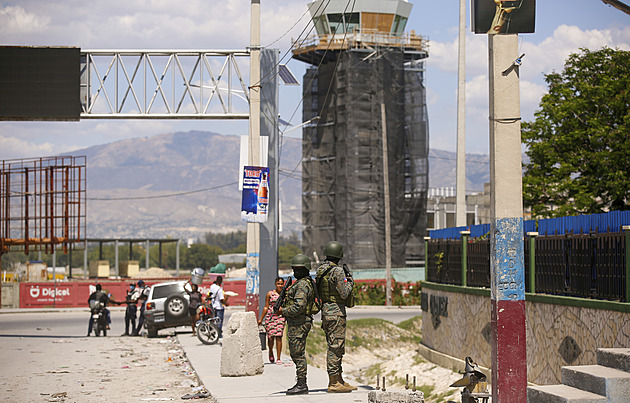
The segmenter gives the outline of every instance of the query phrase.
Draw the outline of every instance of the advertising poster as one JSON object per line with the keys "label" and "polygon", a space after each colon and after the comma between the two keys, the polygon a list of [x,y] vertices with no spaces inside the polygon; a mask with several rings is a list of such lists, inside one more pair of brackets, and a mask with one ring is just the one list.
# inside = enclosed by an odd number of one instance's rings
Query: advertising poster
{"label": "advertising poster", "polygon": [[509,34],[534,33],[535,27],[535,0],[521,0],[513,1],[491,0],[472,0],[472,29],[474,33],[481,34]]}
{"label": "advertising poster", "polygon": [[269,195],[269,167],[245,166],[243,172],[243,179],[242,202],[241,217],[242,221],[262,223],[267,222]]}

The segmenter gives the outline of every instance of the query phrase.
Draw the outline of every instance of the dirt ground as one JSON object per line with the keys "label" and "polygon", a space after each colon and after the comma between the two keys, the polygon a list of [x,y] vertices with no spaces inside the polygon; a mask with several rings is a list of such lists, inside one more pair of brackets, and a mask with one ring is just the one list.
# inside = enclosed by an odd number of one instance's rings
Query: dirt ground
{"label": "dirt ground", "polygon": [[151,339],[140,337],[87,337],[65,338],[46,337],[46,329],[41,329],[41,337],[18,338],[3,349],[3,365],[11,364],[10,374],[5,371],[0,372],[0,400],[14,402],[104,402],[181,400],[182,396],[205,391],[198,387],[198,382],[195,372],[190,368],[176,337],[170,336]]}
{"label": "dirt ground", "polygon": [[[384,376],[387,390],[404,390],[407,376],[409,380],[408,387],[413,388],[413,378],[416,377],[416,387],[424,393],[426,403],[435,403],[453,401],[460,401],[461,388],[450,387],[454,382],[460,379],[462,375],[427,361],[418,352],[417,346],[418,340],[412,336],[421,336],[422,320],[418,317],[405,329],[383,322],[378,325],[367,323],[357,326],[348,326],[346,338],[346,349],[343,361],[344,376],[352,383],[372,386],[376,389],[378,376],[380,387]],[[325,341],[317,339],[310,334],[312,341],[322,343],[321,351],[308,357],[309,364],[322,368],[326,368]]]}

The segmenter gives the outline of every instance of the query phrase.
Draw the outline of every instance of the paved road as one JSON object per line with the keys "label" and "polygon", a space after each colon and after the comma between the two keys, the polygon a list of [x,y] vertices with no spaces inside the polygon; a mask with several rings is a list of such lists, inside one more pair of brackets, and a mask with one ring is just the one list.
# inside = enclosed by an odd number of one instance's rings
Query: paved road
{"label": "paved road", "polygon": [[[131,371],[118,363],[117,372],[113,370],[106,374],[94,368],[99,359],[109,362],[123,351],[140,347],[147,348],[148,339],[118,337],[124,330],[124,308],[111,308],[113,322],[107,339],[93,337],[85,338],[89,316],[88,309],[61,309],[45,311],[14,312],[0,311],[0,349],[3,353],[3,364],[0,368],[0,393],[11,398],[21,397],[31,401],[48,401],[53,392],[69,390],[73,393],[72,401],[105,401],[116,393],[110,389],[103,389],[101,382],[110,381],[117,384],[117,393],[123,393],[131,387],[130,393],[135,393],[134,384],[126,385],[125,371]],[[221,402],[265,402],[276,398],[286,402],[327,402],[331,398],[325,391],[327,380],[326,371],[309,366],[309,385],[313,390],[309,395],[290,398],[284,394],[286,388],[292,386],[295,368],[290,364],[286,367],[266,363],[265,374],[257,377],[233,378],[221,378],[218,373],[221,345],[205,346],[191,336],[189,327],[181,327],[176,329],[180,342],[197,373],[211,393]],[[358,307],[348,311],[350,319],[371,318],[382,318],[396,323],[420,315],[420,308],[375,308]],[[348,402],[365,401],[370,387],[362,386],[359,391],[343,396],[335,396],[335,402]],[[186,393],[186,389],[173,390],[171,385],[154,385],[153,390],[163,394],[180,396]],[[174,329],[160,331],[161,338],[153,340],[157,343],[168,342],[166,335],[172,334]],[[174,369],[158,368],[165,364],[163,359],[150,365],[161,372]],[[226,324],[232,312],[241,311],[243,307],[234,307],[226,312]],[[145,390],[136,397],[147,398]],[[33,377],[37,377],[29,382],[19,380]]]}
{"label": "paved road", "polygon": [[[0,310],[0,336],[12,335],[23,336],[28,335],[81,337],[86,336],[89,316],[87,308],[62,309],[53,310]],[[347,310],[349,319],[380,318],[396,323],[421,315],[420,307],[387,308],[383,307],[365,307],[361,306]],[[109,335],[118,336],[124,332],[124,308],[110,307],[112,314],[112,328]],[[232,312],[237,311],[242,311],[244,307],[231,307],[226,310],[225,320],[226,324]],[[320,318],[318,314],[315,319],[319,322]],[[179,328],[178,330],[185,330],[190,328]]]}
{"label": "paved road", "polygon": [[[166,337],[151,339],[136,337],[118,337],[123,331],[123,311],[115,308],[112,312],[114,323],[109,337],[86,337],[89,311],[80,309],[49,312],[5,313],[0,314],[0,350],[2,354],[2,364],[0,368],[0,400],[14,402],[121,402],[162,399],[179,400],[181,396],[192,392],[197,384],[195,374],[190,369],[188,362],[175,339]],[[168,374],[161,377],[155,374]]]}

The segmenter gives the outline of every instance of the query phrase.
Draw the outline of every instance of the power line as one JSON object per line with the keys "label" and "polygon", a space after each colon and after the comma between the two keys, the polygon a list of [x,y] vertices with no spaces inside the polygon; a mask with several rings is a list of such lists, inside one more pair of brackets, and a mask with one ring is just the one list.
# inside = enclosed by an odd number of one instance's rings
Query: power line
{"label": "power line", "polygon": [[[452,158],[433,156],[429,155],[428,158],[432,159],[436,159],[449,160],[456,161],[456,158]],[[464,162],[469,163],[474,163],[486,165],[489,165],[489,161],[479,161],[467,160]]]}
{"label": "power line", "polygon": [[152,196],[123,197],[117,198],[86,198],[87,200],[94,201],[109,201],[132,200],[153,199],[174,197],[213,190],[235,185],[239,182],[233,182],[208,188],[200,189],[184,192],[174,193],[162,195]]}

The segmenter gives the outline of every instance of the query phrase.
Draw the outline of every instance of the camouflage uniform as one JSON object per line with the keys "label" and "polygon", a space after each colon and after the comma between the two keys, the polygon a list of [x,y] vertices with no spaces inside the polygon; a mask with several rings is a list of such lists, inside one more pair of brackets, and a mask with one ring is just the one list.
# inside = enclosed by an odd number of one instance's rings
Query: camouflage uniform
{"label": "camouflage uniform", "polygon": [[[347,278],[343,269],[333,262],[326,260],[317,270],[318,285],[321,298],[323,302],[322,313],[322,327],[325,333],[328,347],[327,352],[327,371],[329,375],[341,375],[342,371],[342,359],[345,352],[346,316],[346,310],[345,301],[352,291],[354,283],[353,278]],[[330,270],[322,279],[322,274],[331,266]]]}
{"label": "camouflage uniform", "polygon": [[295,364],[297,378],[306,378],[307,374],[307,363],[305,353],[306,340],[311,328],[313,319],[311,315],[307,314],[308,307],[313,303],[314,297],[314,289],[309,277],[305,277],[296,281],[287,291],[282,310],[282,315],[286,317],[287,331],[287,336],[291,358]]}

